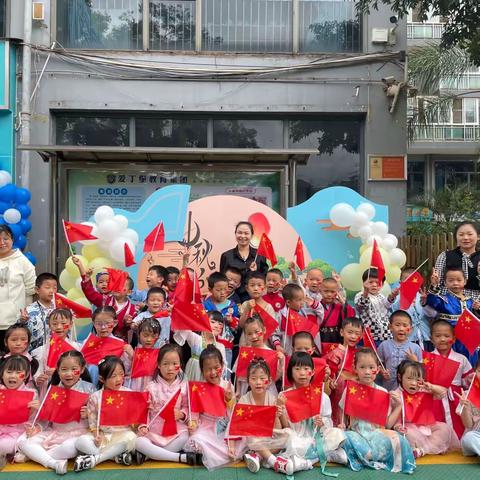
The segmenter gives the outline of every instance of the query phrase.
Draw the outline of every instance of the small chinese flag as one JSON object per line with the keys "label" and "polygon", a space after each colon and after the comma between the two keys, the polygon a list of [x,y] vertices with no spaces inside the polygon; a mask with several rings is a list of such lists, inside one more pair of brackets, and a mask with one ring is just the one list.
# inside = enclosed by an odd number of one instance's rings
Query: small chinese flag
{"label": "small chinese flag", "polygon": [[171,315],[171,329],[174,331],[180,330],[205,331],[211,332],[210,320],[204,306],[200,303],[182,302],[176,301],[174,304]]}
{"label": "small chinese flag", "polygon": [[223,388],[219,386],[205,382],[194,382],[190,381],[188,383],[190,399],[190,404],[191,412],[196,413],[204,413],[216,417],[225,417],[226,413],[225,392]]}
{"label": "small chinese flag", "polygon": [[321,342],[322,352],[322,356],[324,356],[330,352],[331,351],[335,350],[340,345],[339,343]]}
{"label": "small chinese flag", "polygon": [[100,425],[107,426],[125,426],[135,424],[146,424],[148,420],[148,392],[138,392],[119,390],[104,390],[102,392],[102,397],[100,413]]}
{"label": "small chinese flag", "polygon": [[381,256],[379,248],[376,240],[374,238],[371,260],[370,264],[372,268],[376,268],[378,272],[378,282],[381,287],[385,276],[385,269],[382,257]]}
{"label": "small chinese flag", "polygon": [[346,383],[346,391],[344,408],[345,414],[382,426],[385,426],[387,419],[390,402],[389,394],[383,390],[360,384],[354,381],[348,380]]}
{"label": "small chinese flag", "polygon": [[314,373],[313,378],[311,384],[314,385],[322,385],[324,381],[325,377],[325,370],[327,366],[327,361],[323,358],[312,357],[312,358],[314,365]]}
{"label": "small chinese flag", "polygon": [[471,355],[480,344],[480,321],[469,309],[465,309],[460,316],[455,327],[455,335],[456,339],[463,343]]}
{"label": "small chinese flag", "polygon": [[91,234],[93,227],[86,225],[74,223],[63,220],[64,231],[66,238],[67,242],[70,244],[74,243],[78,241],[91,240],[95,240],[99,239]]}
{"label": "small chinese flag", "polygon": [[423,351],[422,353],[423,363],[426,375],[426,381],[438,385],[448,388],[450,387],[457,372],[460,366],[459,362],[449,359],[437,354]]}
{"label": "small chinese flag", "polygon": [[383,364],[378,354],[377,348],[374,340],[369,327],[365,325],[363,336],[363,343],[365,347],[372,349],[376,356],[381,366],[383,367]]}
{"label": "small chinese flag", "polygon": [[146,253],[164,250],[165,234],[163,222],[160,222],[145,238],[144,243],[143,252]]}
{"label": "small chinese flag", "polygon": [[0,425],[8,425],[19,424],[27,422],[30,416],[28,405],[34,398],[34,391],[23,391],[6,389],[4,390],[0,390]]}
{"label": "small chinese flag", "polygon": [[136,264],[135,259],[133,253],[128,244],[125,241],[124,246],[124,257],[125,265],[127,268],[131,266]]}
{"label": "small chinese flag", "polygon": [[272,267],[273,267],[278,263],[276,255],[271,241],[267,235],[263,233],[258,246],[257,251],[257,255],[261,255],[270,260]]}
{"label": "small chinese flag", "polygon": [[294,255],[296,259],[296,263],[300,270],[304,270],[306,265],[305,264],[304,251],[303,244],[300,237],[298,237],[298,238],[295,250]]}
{"label": "small chinese flag", "polygon": [[49,348],[47,358],[47,367],[51,368],[55,368],[57,364],[58,360],[63,353],[69,351],[76,349],[71,345],[64,339],[60,337],[54,333],[52,333],[49,344]]}
{"label": "small chinese flag", "polygon": [[107,291],[121,293],[125,291],[126,286],[125,284],[128,277],[127,272],[111,268],[106,268],[109,277],[108,280]]}
{"label": "small chinese flag", "polygon": [[354,373],[354,361],[356,349],[355,347],[348,346],[343,358],[338,375],[340,375],[343,371],[352,373],[353,371]]}
{"label": "small chinese flag", "polygon": [[265,334],[265,338],[269,338],[275,331],[278,327],[278,323],[276,319],[272,316],[264,309],[260,306],[256,304],[252,310],[259,315],[263,322],[266,330]]}
{"label": "small chinese flag", "polygon": [[60,294],[56,293],[54,295],[55,308],[64,308],[70,310],[76,318],[91,318],[93,312],[88,308],[73,301]]}
{"label": "small chinese flag", "polygon": [[319,329],[318,325],[306,317],[301,315],[297,312],[291,309],[288,309],[288,315],[286,329],[286,334],[291,336],[298,332],[303,331],[309,332],[315,338],[318,333]]}
{"label": "small chinese flag", "polygon": [[322,387],[318,385],[309,385],[309,386],[298,388],[284,392],[282,393],[286,398],[286,408],[289,419],[292,423],[296,423],[314,416],[320,414],[322,395]]}
{"label": "small chinese flag", "polygon": [[476,408],[480,409],[480,380],[478,376],[479,375],[475,375],[472,381],[471,387],[470,388],[468,392],[467,398]]}
{"label": "small chinese flag", "polygon": [[417,294],[420,290],[424,282],[423,278],[419,272],[414,272],[404,281],[400,283],[400,309],[407,310],[411,306],[415,299]]}
{"label": "small chinese flag", "polygon": [[241,436],[268,437],[272,437],[277,408],[276,406],[258,406],[246,404],[236,404],[230,422],[229,434],[232,436]]}
{"label": "small chinese flag", "polygon": [[154,373],[157,367],[157,361],[159,349],[151,348],[143,348],[137,347],[135,350],[133,360],[131,372],[131,378],[138,378],[142,377],[153,376]]}
{"label": "small chinese flag", "polygon": [[[196,276],[195,272],[190,272],[187,268],[183,268],[180,273],[178,281],[175,289],[174,296],[174,302],[178,301],[181,302],[189,302],[200,303],[202,302],[201,291],[197,275]],[[194,277],[192,281],[192,276]]]}
{"label": "small chinese flag", "polygon": [[270,375],[274,382],[277,376],[277,372],[278,360],[276,351],[272,350],[254,347],[245,347],[241,346],[239,352],[236,373],[237,377],[246,378],[247,376],[247,369],[252,360],[262,357],[266,362],[270,370]]}
{"label": "small chinese flag", "polygon": [[180,395],[181,391],[179,388],[176,393],[172,397],[164,406],[158,416],[164,420],[164,422],[161,435],[165,437],[171,436],[177,434],[177,423],[175,419],[175,414],[174,412],[176,404]]}
{"label": "small chinese flag", "polygon": [[431,394],[424,392],[418,392],[414,394],[410,394],[406,391],[402,391],[405,420],[405,423],[410,423],[421,426],[430,425],[434,424],[436,420],[433,412],[434,404],[434,400]]}
{"label": "small chinese flag", "polygon": [[47,393],[47,397],[44,402],[39,413],[38,419],[55,423],[63,424],[80,421],[80,410],[87,402],[89,397],[88,393],[79,392],[72,389],[67,389],[51,385]]}
{"label": "small chinese flag", "polygon": [[81,351],[87,364],[93,364],[97,365],[105,356],[110,355],[121,357],[124,350],[125,342],[120,339],[109,337],[99,337],[91,333],[90,334],[85,341]]}

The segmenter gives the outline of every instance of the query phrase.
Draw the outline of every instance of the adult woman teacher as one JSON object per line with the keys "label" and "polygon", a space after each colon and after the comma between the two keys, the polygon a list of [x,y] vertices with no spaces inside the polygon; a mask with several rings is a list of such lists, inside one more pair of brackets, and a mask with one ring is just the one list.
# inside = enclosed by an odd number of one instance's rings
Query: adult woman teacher
{"label": "adult woman teacher", "polygon": [[220,271],[225,272],[228,267],[236,267],[242,274],[241,284],[236,291],[240,298],[241,302],[248,301],[249,297],[245,289],[245,282],[246,276],[249,271],[259,271],[266,274],[268,270],[268,266],[265,257],[261,256],[257,256],[257,250],[251,246],[250,242],[254,233],[253,225],[249,222],[245,221],[240,221],[235,228],[235,236],[237,244],[235,248],[222,253],[220,261]]}
{"label": "adult woman teacher", "polygon": [[11,229],[6,225],[0,225],[0,349],[4,350],[4,343],[5,333],[9,326],[13,324],[19,319],[21,312],[31,301],[31,297],[35,291],[35,283],[36,277],[35,268],[19,249],[13,249],[13,234]]}
{"label": "adult woman teacher", "polygon": [[474,299],[480,299],[480,284],[479,280],[480,276],[480,252],[477,248],[480,232],[477,224],[470,221],[465,221],[460,223],[455,227],[454,234],[457,244],[457,248],[440,253],[435,264],[435,270],[439,278],[439,284],[442,293],[446,291],[444,280],[447,268],[456,267],[461,267],[465,275],[466,280],[465,295]]}

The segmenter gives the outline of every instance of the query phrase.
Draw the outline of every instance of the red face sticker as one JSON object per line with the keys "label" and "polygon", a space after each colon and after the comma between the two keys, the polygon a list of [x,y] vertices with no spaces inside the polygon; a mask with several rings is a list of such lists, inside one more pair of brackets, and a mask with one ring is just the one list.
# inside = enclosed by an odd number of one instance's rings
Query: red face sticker
{"label": "red face sticker", "polygon": [[220,367],[216,369],[216,371],[218,375],[221,375],[223,369]]}
{"label": "red face sticker", "polygon": [[26,378],[25,377],[25,373],[24,372],[20,372],[19,374],[19,378],[22,379]]}
{"label": "red face sticker", "polygon": [[307,372],[308,377],[309,376],[313,376],[314,372],[310,370],[310,371]]}
{"label": "red face sticker", "polygon": [[379,372],[376,370],[372,370],[372,374],[375,375]]}
{"label": "red face sticker", "polygon": [[265,379],[264,382],[265,385],[269,384],[269,380],[267,379]]}
{"label": "red face sticker", "polygon": [[411,330],[411,327],[406,327],[406,329],[405,329],[408,334]]}
{"label": "red face sticker", "polygon": [[80,375],[80,369],[75,369],[74,371],[73,369],[73,374],[76,375]]}
{"label": "red face sticker", "polygon": [[64,324],[63,327],[64,330],[68,330],[70,328],[69,324]]}
{"label": "red face sticker", "polygon": [[176,365],[175,368],[176,371],[179,371],[181,367],[179,366],[181,365]]}
{"label": "red face sticker", "polygon": [[454,340],[453,339],[449,339],[448,342],[449,346],[450,345],[454,344]]}
{"label": "red face sticker", "polygon": [[307,352],[309,355],[312,355],[314,351],[314,349],[308,349]]}

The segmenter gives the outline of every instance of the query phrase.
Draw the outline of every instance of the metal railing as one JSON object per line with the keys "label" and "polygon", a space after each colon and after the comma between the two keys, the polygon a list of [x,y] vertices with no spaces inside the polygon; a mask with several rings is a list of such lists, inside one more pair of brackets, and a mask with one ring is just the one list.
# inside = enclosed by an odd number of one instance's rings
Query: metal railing
{"label": "metal railing", "polygon": [[435,142],[465,142],[480,141],[480,125],[448,124],[438,125],[431,125],[424,127],[416,127],[414,140],[420,142],[424,141]]}
{"label": "metal railing", "polygon": [[465,90],[474,89],[480,89],[480,72],[469,72],[461,75],[457,77],[446,78],[441,80],[440,84],[440,88],[453,89]]}
{"label": "metal railing", "polygon": [[409,22],[407,25],[407,39],[441,39],[444,29],[444,25],[441,23],[435,23]]}

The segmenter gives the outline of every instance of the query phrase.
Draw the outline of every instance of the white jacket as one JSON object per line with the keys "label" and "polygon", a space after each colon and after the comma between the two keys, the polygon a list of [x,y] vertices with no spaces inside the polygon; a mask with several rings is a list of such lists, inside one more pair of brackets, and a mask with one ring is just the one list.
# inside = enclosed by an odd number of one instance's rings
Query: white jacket
{"label": "white jacket", "polygon": [[35,268],[19,249],[15,249],[11,255],[5,258],[0,258],[0,330],[4,330],[16,322],[20,315],[20,310],[31,303],[31,297],[35,292],[35,285],[36,275]]}

